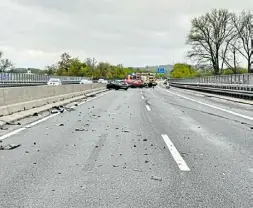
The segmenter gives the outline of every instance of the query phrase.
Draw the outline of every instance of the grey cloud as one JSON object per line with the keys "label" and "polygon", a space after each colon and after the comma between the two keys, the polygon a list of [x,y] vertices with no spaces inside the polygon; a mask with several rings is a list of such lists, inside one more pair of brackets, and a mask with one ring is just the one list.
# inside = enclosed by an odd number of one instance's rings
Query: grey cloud
{"label": "grey cloud", "polygon": [[122,63],[127,66],[138,65],[144,65],[172,63],[175,61],[184,61],[186,48],[185,43],[185,38],[190,26],[190,17],[209,11],[215,7],[229,7],[235,11],[243,4],[245,10],[252,4],[250,0],[239,1],[217,0],[210,1],[196,0],[182,0],[178,1],[162,0],[79,0],[73,1],[69,0],[11,0],[7,1],[0,1],[1,16],[0,23],[6,29],[0,32],[0,47],[5,49],[6,53],[17,65],[28,66],[36,65],[42,67],[47,64],[57,61],[58,56],[65,51],[82,58],[86,56],[94,56],[101,60],[108,60],[115,64]]}

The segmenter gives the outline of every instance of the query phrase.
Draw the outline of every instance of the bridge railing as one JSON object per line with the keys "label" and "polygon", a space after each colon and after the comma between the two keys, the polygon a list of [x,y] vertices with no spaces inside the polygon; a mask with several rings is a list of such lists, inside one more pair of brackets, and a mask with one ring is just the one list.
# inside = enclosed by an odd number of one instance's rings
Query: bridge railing
{"label": "bridge railing", "polygon": [[252,85],[253,83],[253,74],[235,74],[231,75],[224,75],[210,76],[200,77],[181,79],[169,79],[170,82],[181,83],[205,83],[230,84],[245,84]]}
{"label": "bridge railing", "polygon": [[0,83],[39,83],[37,84],[43,83],[47,83],[50,78],[61,78],[59,79],[63,82],[72,82],[70,83],[78,82],[76,83],[80,82],[81,79],[84,79],[84,77],[65,76],[52,76],[36,74],[18,73],[0,73]]}

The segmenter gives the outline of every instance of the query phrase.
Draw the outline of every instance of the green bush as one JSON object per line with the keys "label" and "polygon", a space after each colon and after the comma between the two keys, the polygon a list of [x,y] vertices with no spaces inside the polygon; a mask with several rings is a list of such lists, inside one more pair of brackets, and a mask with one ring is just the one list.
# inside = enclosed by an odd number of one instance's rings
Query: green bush
{"label": "green bush", "polygon": [[179,63],[178,63],[174,65],[172,70],[170,74],[170,77],[173,78],[189,78],[198,76],[198,72],[195,71],[190,65]]}

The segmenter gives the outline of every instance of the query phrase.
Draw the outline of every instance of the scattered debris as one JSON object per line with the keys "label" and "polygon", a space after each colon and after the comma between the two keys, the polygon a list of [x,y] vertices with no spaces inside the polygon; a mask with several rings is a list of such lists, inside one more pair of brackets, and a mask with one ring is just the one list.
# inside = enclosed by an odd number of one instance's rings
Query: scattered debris
{"label": "scattered debris", "polygon": [[162,178],[154,176],[151,176],[151,179],[154,180],[158,181],[162,181]]}
{"label": "scattered debris", "polygon": [[54,114],[59,112],[62,113],[64,112],[64,107],[62,106],[54,106],[52,111],[50,112]]}
{"label": "scattered debris", "polygon": [[75,108],[67,108],[65,109],[69,112],[75,111]]}
{"label": "scattered debris", "polygon": [[21,146],[21,144],[9,144],[5,146],[0,146],[0,150],[11,150],[17,148]]}
{"label": "scattered debris", "polygon": [[142,170],[136,169],[133,170],[137,172],[142,172]]}
{"label": "scattered debris", "polygon": [[56,110],[51,110],[51,114],[55,114],[59,112]]}
{"label": "scattered debris", "polygon": [[21,125],[21,123],[17,122],[19,123],[7,122],[5,123],[8,125]]}
{"label": "scattered debris", "polygon": [[85,129],[81,128],[76,128],[75,131],[85,131]]}

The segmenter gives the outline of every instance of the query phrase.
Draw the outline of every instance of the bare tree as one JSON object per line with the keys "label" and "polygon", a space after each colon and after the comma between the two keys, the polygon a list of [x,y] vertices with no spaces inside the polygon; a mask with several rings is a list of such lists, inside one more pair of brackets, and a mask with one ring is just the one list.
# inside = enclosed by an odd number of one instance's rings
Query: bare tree
{"label": "bare tree", "polygon": [[247,60],[247,66],[249,74],[250,72],[252,73],[253,71],[249,71],[251,70],[251,59],[252,55],[251,50],[251,40],[253,33],[253,13],[250,11],[246,12],[244,11],[238,16],[237,16],[234,14],[232,19],[234,24],[235,29],[237,30],[238,38],[241,40],[242,48],[236,48],[241,55]]}
{"label": "bare tree", "polygon": [[230,42],[235,38],[234,28],[231,23],[232,14],[227,10],[223,9],[217,10],[219,9],[214,9],[209,13],[193,19],[191,23],[192,24],[190,32],[187,39],[187,44],[191,45],[193,49],[188,52],[188,57],[198,61],[200,63],[204,63],[208,62],[212,64],[215,74],[219,74],[226,60],[226,56]]}
{"label": "bare tree", "polygon": [[3,52],[0,51],[0,71],[2,72],[9,71],[13,70],[14,66],[12,62],[8,59],[3,58]]}
{"label": "bare tree", "polygon": [[95,67],[97,63],[96,59],[94,58],[86,58],[86,61],[85,62],[89,69],[90,71],[91,69],[92,79],[93,79]]}
{"label": "bare tree", "polygon": [[229,57],[232,64],[233,65],[229,67],[233,70],[233,71],[235,74],[239,72],[237,70],[239,67],[239,62],[240,64],[238,57],[239,57],[238,50],[239,50],[243,47],[242,46],[239,40],[237,39],[235,39],[230,43],[229,50],[230,57]]}

